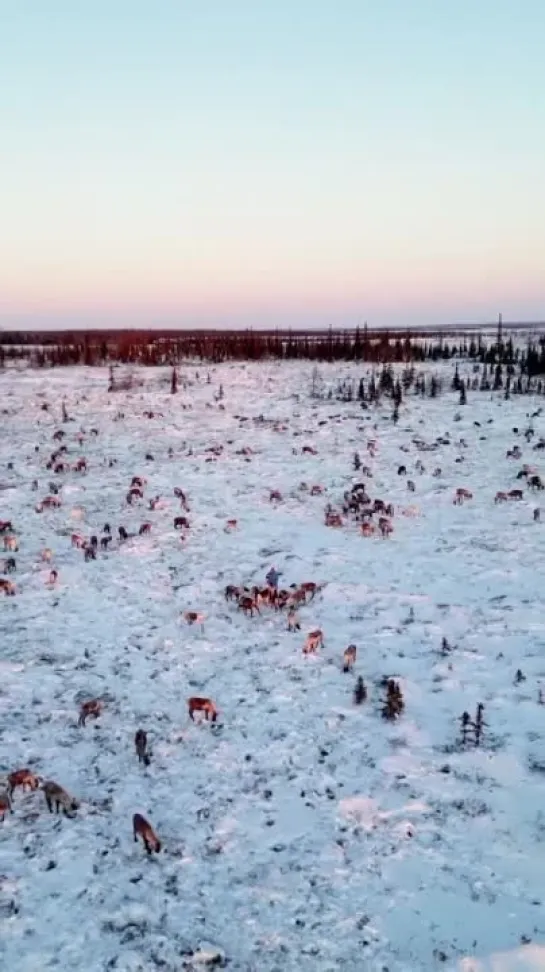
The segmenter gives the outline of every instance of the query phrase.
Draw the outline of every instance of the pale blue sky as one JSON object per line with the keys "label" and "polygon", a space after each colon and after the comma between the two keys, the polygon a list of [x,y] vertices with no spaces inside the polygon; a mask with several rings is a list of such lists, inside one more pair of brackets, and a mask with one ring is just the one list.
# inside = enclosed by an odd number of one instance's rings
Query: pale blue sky
{"label": "pale blue sky", "polygon": [[447,322],[463,319],[545,318],[545,0],[94,0],[0,0],[0,325],[98,324],[269,325]]}

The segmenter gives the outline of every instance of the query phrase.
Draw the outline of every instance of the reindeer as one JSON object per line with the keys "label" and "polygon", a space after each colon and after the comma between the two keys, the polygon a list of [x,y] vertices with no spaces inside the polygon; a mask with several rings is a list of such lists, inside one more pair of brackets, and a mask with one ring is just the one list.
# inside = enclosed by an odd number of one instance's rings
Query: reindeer
{"label": "reindeer", "polygon": [[281,492],[275,488],[274,490],[270,490],[269,495],[269,503],[278,502],[282,502],[283,498]]}
{"label": "reindeer", "polygon": [[141,837],[147,853],[150,857],[153,852],[158,853],[161,851],[161,844],[149,822],[141,814],[137,813],[133,815],[133,832],[134,842],[138,843],[138,837]]}
{"label": "reindeer", "polygon": [[324,492],[324,488],[322,485],[316,484],[311,487],[310,494],[311,496],[315,496],[322,495]]}
{"label": "reindeer", "polygon": [[496,504],[508,501],[508,496],[506,492],[502,491],[498,491],[495,496],[494,501],[495,505]]}
{"label": "reindeer", "polygon": [[98,719],[103,710],[103,702],[99,699],[91,699],[81,705],[78,722],[78,726],[83,727],[85,726],[87,718],[91,718]]}
{"label": "reindeer", "polygon": [[139,531],[139,535],[149,534],[151,531],[152,524],[149,522],[145,522],[140,526]]}
{"label": "reindeer", "polygon": [[16,561],[14,557],[8,557],[4,562],[4,571],[7,573],[14,572],[16,569]]}
{"label": "reindeer", "polygon": [[238,600],[238,606],[246,616],[249,612],[252,618],[254,609],[259,615],[261,613],[257,604],[254,598],[250,595],[241,595]]}
{"label": "reindeer", "polygon": [[392,524],[390,520],[386,517],[380,517],[378,523],[379,529],[382,537],[386,538],[392,534],[394,529]]}
{"label": "reindeer", "polygon": [[373,524],[369,520],[365,520],[361,525],[360,529],[362,536],[367,537],[373,536],[375,532],[375,528]]}
{"label": "reindeer", "polygon": [[74,465],[73,467],[74,471],[79,472],[87,472],[87,462],[85,457],[80,457]]}
{"label": "reindeer", "polygon": [[0,591],[4,591],[5,596],[14,596],[16,592],[16,587],[14,583],[9,580],[5,578],[0,578]]}
{"label": "reindeer", "polygon": [[40,553],[40,558],[42,562],[46,563],[50,563],[54,554],[50,548],[44,548]]}
{"label": "reindeer", "polygon": [[177,529],[186,530],[190,529],[190,524],[188,519],[184,516],[178,516],[174,518],[174,529],[177,530]]}
{"label": "reindeer", "polygon": [[325,525],[329,527],[338,528],[343,526],[342,518],[340,514],[334,511],[330,511],[326,513],[325,520]]}
{"label": "reindeer", "polygon": [[238,600],[242,594],[242,590],[240,587],[230,584],[225,587],[224,592],[225,601]]}
{"label": "reindeer", "polygon": [[351,643],[344,652],[343,657],[343,671],[346,673],[351,672],[356,662],[357,650],[357,646]]}
{"label": "reindeer", "polygon": [[175,486],[174,491],[174,495],[181,500],[181,508],[188,512],[189,512],[189,508],[188,501],[186,495],[183,490]]}
{"label": "reindeer", "polygon": [[309,445],[304,445],[302,448],[302,454],[309,454],[314,456],[318,454],[318,451],[313,447]]}
{"label": "reindeer", "polygon": [[312,601],[317,593],[322,589],[323,585],[312,582],[304,582],[300,585],[300,589],[305,595],[305,601],[306,599],[306,594],[310,595],[310,600]]}
{"label": "reindeer", "polygon": [[238,523],[237,519],[228,519],[224,531],[227,533],[231,532],[236,529],[237,529],[238,525]]}
{"label": "reindeer", "polygon": [[[41,502],[37,504],[35,508],[36,512],[40,513],[47,509],[55,509],[61,507],[61,501],[57,496],[53,495],[49,495],[44,498]],[[50,486],[51,489],[51,483]]]}
{"label": "reindeer", "polygon": [[183,617],[187,624],[191,626],[196,623],[198,623],[201,625],[201,629],[204,633],[204,625],[205,615],[202,613],[186,610],[188,611],[183,612]]}
{"label": "reindeer", "polygon": [[307,635],[303,648],[303,654],[315,654],[319,648],[323,647],[323,633],[320,629],[316,629]]}
{"label": "reindeer", "polygon": [[18,543],[18,538],[14,535],[9,535],[4,537],[4,550],[6,551],[17,552],[19,548]]}
{"label": "reindeer", "polygon": [[3,534],[9,531],[13,531],[13,529],[12,522],[8,520],[4,521],[0,519],[0,534]]}
{"label": "reindeer", "polygon": [[291,607],[288,612],[287,617],[287,630],[290,632],[299,631],[301,627],[298,616],[296,612],[294,607]]}
{"label": "reindeer", "polygon": [[84,537],[80,534],[74,532],[71,536],[71,544],[73,547],[82,548],[84,547],[86,542]]}
{"label": "reindeer", "polygon": [[509,500],[519,501],[523,499],[523,491],[519,489],[511,489],[507,495]]}
{"label": "reindeer", "polygon": [[55,806],[55,810],[58,815],[61,808],[65,816],[72,817],[79,806],[79,802],[74,798],[62,787],[54,781],[45,781],[42,786],[47,806],[50,813],[53,813],[53,806]]}
{"label": "reindeer", "polygon": [[9,794],[6,792],[0,792],[0,821],[4,822],[6,812],[13,813],[11,801]]}
{"label": "reindeer", "polygon": [[462,505],[465,500],[470,500],[474,497],[471,491],[464,487],[460,487],[456,489],[455,496],[453,502],[456,505]]}
{"label": "reindeer", "polygon": [[150,756],[147,747],[147,735],[145,731],[141,729],[138,729],[134,738],[135,747],[139,762],[143,762],[145,766],[149,766],[150,762]]}
{"label": "reindeer", "polygon": [[192,721],[195,721],[194,716],[196,712],[202,712],[206,721],[210,721],[215,723],[218,715],[217,708],[214,702],[210,698],[196,697],[190,697],[188,700],[188,713]]}
{"label": "reindeer", "polygon": [[8,791],[10,799],[16,787],[21,787],[24,793],[27,789],[33,791],[39,788],[42,780],[28,768],[18,770],[14,771],[8,775],[7,779],[8,785]]}

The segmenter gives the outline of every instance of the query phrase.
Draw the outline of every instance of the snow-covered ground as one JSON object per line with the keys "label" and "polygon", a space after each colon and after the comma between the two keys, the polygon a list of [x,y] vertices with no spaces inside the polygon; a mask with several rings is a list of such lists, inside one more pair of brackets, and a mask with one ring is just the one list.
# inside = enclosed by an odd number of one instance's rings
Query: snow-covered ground
{"label": "snow-covered ground", "polygon": [[[13,972],[128,972],[198,968],[198,949],[218,949],[233,972],[364,972],[449,969],[477,972],[545,969],[545,706],[537,703],[541,681],[545,692],[545,525],[532,521],[539,494],[495,506],[495,491],[520,487],[516,474],[524,461],[545,472],[544,452],[532,450],[545,428],[543,417],[528,420],[539,400],[470,392],[464,408],[452,391],[433,401],[409,395],[394,426],[389,403],[371,409],[309,397],[311,364],[269,364],[211,367],[184,369],[188,385],[170,396],[167,371],[138,371],[144,383],[130,392],[107,393],[107,370],[82,368],[1,374],[0,519],[11,520],[19,538],[15,596],[0,599],[0,772],[29,767],[64,786],[82,802],[75,820],[48,814],[42,792],[14,794],[14,811],[0,826],[0,961]],[[300,612],[302,632],[287,633],[285,616],[264,608],[261,617],[245,618],[223,595],[225,584],[261,584],[272,563],[284,572],[280,583],[324,582],[324,590]],[[373,472],[366,489],[396,506],[392,538],[362,537],[353,522],[338,530],[323,526],[324,502],[341,505],[343,491],[360,478],[351,466],[356,449]],[[484,702],[486,727],[482,748],[458,748],[460,714]],[[54,474],[45,468],[58,428],[65,430],[70,463],[85,455],[89,472]],[[106,521],[116,536],[110,549],[88,563],[69,540],[73,531],[101,536]],[[381,718],[382,677],[400,678],[406,710],[394,724]],[[132,814],[149,818],[165,850],[151,860],[132,839]],[[188,721],[188,696],[210,695],[220,707],[217,727]],[[189,495],[191,529],[185,541],[172,527],[182,510],[172,491],[178,485]],[[79,704],[96,696],[106,700],[103,717],[77,728]],[[137,763],[133,739],[138,727],[147,730],[153,757],[148,769]],[[302,656],[304,634],[319,626],[326,644],[316,657]],[[145,500],[128,507],[125,497],[133,474],[146,476]],[[61,509],[35,513],[52,480],[60,484]],[[322,367],[326,383],[361,374],[354,366]],[[340,659],[349,642],[359,649],[354,674],[343,674]],[[152,533],[118,545],[118,525],[133,533],[148,519]],[[53,589],[39,551],[50,546],[59,580]],[[432,453],[417,451],[413,437],[451,439]],[[351,700],[356,676],[363,675],[370,696],[360,707]],[[180,614],[188,608],[206,613],[204,629],[185,625]],[[458,485],[472,489],[474,500],[457,507],[451,500]],[[298,488],[301,481],[324,486],[326,495],[312,497]],[[159,493],[169,505],[151,512],[147,501]],[[533,424],[536,434],[530,442],[512,432]],[[446,658],[438,652],[444,635],[455,648]],[[505,458],[515,442],[523,449],[520,461]],[[206,449],[219,443],[225,448],[215,462]],[[269,503],[270,489],[281,490],[283,503]],[[235,532],[223,530],[230,517],[239,521]],[[370,437],[378,443],[374,458],[366,450]],[[61,422],[62,399],[73,422]],[[300,454],[305,443],[317,448],[317,455]],[[419,515],[400,514],[410,504]]]}

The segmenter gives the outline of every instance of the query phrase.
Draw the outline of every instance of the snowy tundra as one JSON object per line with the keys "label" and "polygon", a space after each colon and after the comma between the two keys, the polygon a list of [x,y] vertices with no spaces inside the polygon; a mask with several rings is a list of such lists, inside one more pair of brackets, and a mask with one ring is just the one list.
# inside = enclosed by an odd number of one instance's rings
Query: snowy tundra
{"label": "snowy tundra", "polygon": [[[17,972],[144,972],[221,967],[237,972],[409,972],[439,968],[475,972],[545,969],[545,704],[545,525],[532,516],[541,499],[517,475],[524,464],[543,474],[543,452],[534,449],[545,429],[535,398],[469,392],[465,407],[451,390],[432,400],[407,394],[395,425],[390,401],[369,407],[310,397],[311,364],[266,364],[184,367],[177,394],[170,394],[167,370],[140,370],[133,389],[109,392],[106,368],[1,373],[0,519],[12,524],[4,530],[6,595],[0,593],[0,766],[5,790],[9,773],[25,768],[62,786],[79,805],[70,816],[49,812],[42,787],[15,790],[0,826],[0,967]],[[279,588],[313,581],[324,587],[297,608],[301,628],[288,632],[286,613],[266,605],[246,614],[223,595],[227,585],[264,587],[270,566],[280,571]],[[363,535],[359,523],[342,513],[343,495],[357,481],[393,507],[393,533]],[[479,702],[485,706],[481,745],[459,741],[462,712],[473,717]],[[397,679],[406,705],[398,719],[383,719],[384,679]],[[151,822],[162,850],[149,856],[131,829],[135,812]],[[217,722],[189,718],[187,701],[193,696],[213,699],[219,711]],[[326,387],[360,371],[346,365],[322,367]],[[138,728],[146,731],[150,765],[137,758],[134,740]],[[320,628],[325,638],[317,653],[303,654],[306,635]],[[100,715],[77,725],[82,703],[101,701]],[[325,526],[325,503],[341,513],[341,527]],[[343,672],[343,652],[352,643],[358,649],[354,667]],[[357,677],[363,677],[368,697],[358,706],[352,698]],[[496,493],[520,488],[523,499],[494,502]],[[134,476],[143,479],[142,496],[127,497]],[[453,503],[457,488],[468,489],[473,498]],[[84,555],[93,534],[99,542],[95,557]],[[356,450],[367,470],[353,469]],[[101,547],[106,522],[113,540]],[[190,625],[185,611],[204,616]],[[518,444],[521,458],[506,456]],[[190,524],[175,530],[179,515]]]}

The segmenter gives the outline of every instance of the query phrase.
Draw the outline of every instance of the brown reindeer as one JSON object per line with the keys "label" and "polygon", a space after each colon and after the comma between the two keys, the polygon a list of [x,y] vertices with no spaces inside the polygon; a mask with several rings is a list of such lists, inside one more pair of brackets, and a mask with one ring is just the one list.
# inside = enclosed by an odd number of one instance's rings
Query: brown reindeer
{"label": "brown reindeer", "polygon": [[240,587],[230,584],[225,587],[224,592],[225,601],[238,600],[242,594],[242,590]]}
{"label": "brown reindeer", "polygon": [[78,722],[78,726],[83,727],[85,726],[87,718],[92,718],[96,719],[99,718],[103,710],[103,702],[99,699],[91,699],[81,705]]}
{"label": "brown reindeer", "polygon": [[83,472],[87,470],[87,462],[85,457],[80,457],[74,465],[73,467],[74,471],[79,472]]}
{"label": "brown reindeer", "polygon": [[13,530],[12,522],[7,520],[6,521],[0,520],[0,534],[2,534]]}
{"label": "brown reindeer", "polygon": [[301,627],[298,616],[293,606],[288,610],[287,619],[287,630],[290,632],[299,631]]}
{"label": "brown reindeer", "polygon": [[0,821],[4,822],[6,812],[13,813],[11,801],[9,794],[6,792],[0,792]]}
{"label": "brown reindeer", "polygon": [[343,525],[342,517],[338,512],[331,511],[326,514],[325,519],[325,526],[332,527],[336,528],[344,526]]}
{"label": "brown reindeer", "polygon": [[313,600],[316,594],[322,589],[323,585],[312,582],[304,582],[300,584],[300,589],[305,595],[305,600],[307,593],[310,597],[310,600]]}
{"label": "brown reindeer", "polygon": [[52,559],[53,555],[51,548],[44,548],[40,553],[40,558],[42,562],[46,563],[50,563]]}
{"label": "brown reindeer", "polygon": [[238,525],[238,523],[237,519],[230,519],[226,521],[225,532],[231,532],[236,529],[237,529]]}
{"label": "brown reindeer", "polygon": [[57,496],[51,495],[45,497],[41,502],[37,504],[35,508],[36,512],[40,513],[47,509],[53,509],[58,508],[62,505],[60,500]]}
{"label": "brown reindeer", "polygon": [[519,489],[511,489],[507,495],[509,500],[519,501],[523,499],[523,491]]}
{"label": "brown reindeer", "polygon": [[466,500],[470,500],[474,497],[471,491],[464,487],[460,487],[456,489],[455,496],[453,502],[456,505],[462,505]]}
{"label": "brown reindeer", "polygon": [[259,614],[261,613],[259,609],[258,605],[255,600],[251,595],[242,595],[238,601],[238,606],[246,616],[248,613],[253,617],[254,610]]}
{"label": "brown reindeer", "polygon": [[390,519],[386,517],[380,517],[378,522],[378,526],[382,537],[386,538],[392,534],[394,529]]}
{"label": "brown reindeer", "polygon": [[0,578],[0,591],[3,591],[6,596],[14,596],[16,592],[16,587],[14,583],[6,578]]}
{"label": "brown reindeer", "polygon": [[343,671],[346,673],[350,672],[353,668],[356,662],[357,650],[356,645],[350,644],[344,652],[343,657]]}
{"label": "brown reindeer", "polygon": [[8,791],[10,798],[17,787],[21,787],[24,793],[27,789],[33,791],[39,788],[41,782],[40,778],[29,769],[25,768],[11,772],[7,777],[8,787]]}
{"label": "brown reindeer", "polygon": [[179,529],[183,530],[190,529],[190,524],[188,519],[184,516],[178,516],[174,518],[174,529]]}
{"label": "brown reindeer", "polygon": [[319,648],[323,647],[323,633],[320,629],[316,629],[307,635],[303,648],[303,654],[315,654]]}
{"label": "brown reindeer", "polygon": [[374,535],[375,531],[375,527],[370,521],[366,520],[361,525],[361,534],[365,537],[369,537]]}
{"label": "brown reindeer", "polygon": [[318,451],[313,447],[309,445],[304,445],[302,448],[302,452],[303,456],[304,454],[317,455]]}
{"label": "brown reindeer", "polygon": [[139,531],[139,535],[149,534],[151,532],[152,524],[149,522],[145,522],[140,526]]}
{"label": "brown reindeer", "polygon": [[316,496],[321,495],[324,493],[324,488],[322,485],[316,484],[311,487],[310,491],[310,495],[312,496]]}
{"label": "brown reindeer", "polygon": [[17,552],[19,548],[18,545],[18,538],[14,535],[9,535],[4,537],[4,550],[6,551]]}
{"label": "brown reindeer", "polygon": [[282,502],[283,498],[281,492],[275,489],[274,490],[270,490],[269,495],[269,502]]}
{"label": "brown reindeer", "polygon": [[42,786],[47,806],[50,813],[53,813],[53,806],[55,806],[55,810],[57,814],[61,808],[65,816],[72,817],[74,813],[79,807],[79,802],[74,798],[62,787],[54,781],[45,781]]}
{"label": "brown reindeer", "polygon": [[195,722],[194,717],[195,712],[202,712],[206,721],[216,722],[218,712],[215,704],[210,698],[196,697],[190,697],[188,700],[188,710],[191,720]]}
{"label": "brown reindeer", "polygon": [[161,844],[149,822],[140,814],[137,813],[133,815],[133,834],[134,842],[138,842],[138,837],[141,837],[148,856],[154,852],[158,854],[161,850]]}
{"label": "brown reindeer", "polygon": [[86,540],[82,535],[74,532],[71,536],[71,544],[73,547],[82,548],[85,546]]}
{"label": "brown reindeer", "polygon": [[147,746],[147,735],[145,731],[141,729],[138,729],[134,738],[135,747],[139,762],[143,762],[148,767],[150,763],[150,758]]}
{"label": "brown reindeer", "polygon": [[498,491],[495,496],[494,501],[495,504],[508,501],[508,496],[506,492],[502,491]]}
{"label": "brown reindeer", "polygon": [[183,617],[186,623],[190,626],[197,623],[201,624],[201,628],[204,632],[204,623],[205,617],[204,613],[193,611],[186,610],[188,611],[183,612]]}

